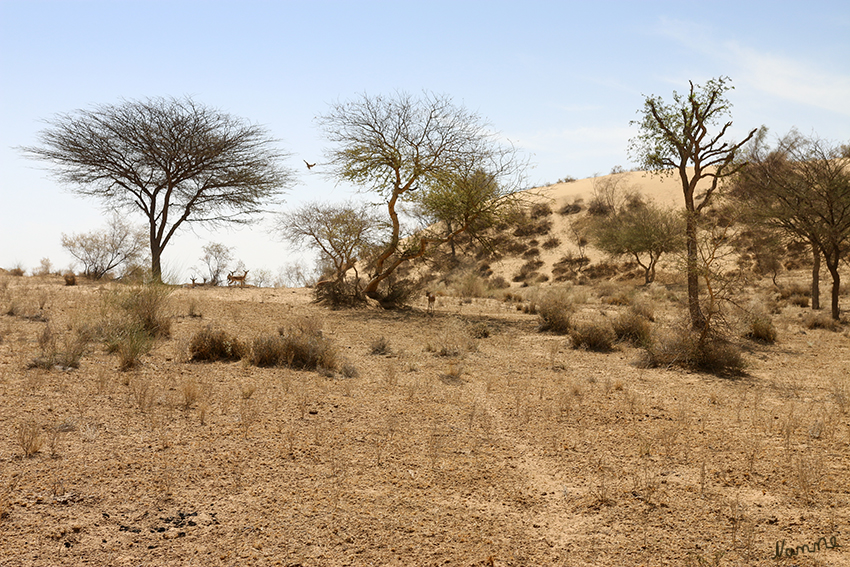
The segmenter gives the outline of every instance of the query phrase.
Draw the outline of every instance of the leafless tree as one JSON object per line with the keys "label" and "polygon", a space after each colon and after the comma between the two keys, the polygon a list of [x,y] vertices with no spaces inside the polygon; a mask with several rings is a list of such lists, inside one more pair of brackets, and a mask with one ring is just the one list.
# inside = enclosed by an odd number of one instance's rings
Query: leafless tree
{"label": "leafless tree", "polygon": [[286,240],[295,245],[305,245],[319,252],[319,263],[333,267],[330,278],[336,281],[342,281],[350,269],[355,269],[355,279],[357,279],[356,266],[358,259],[363,259],[372,252],[386,223],[375,213],[374,208],[367,205],[308,203],[291,212],[282,214],[278,219],[277,230]]}
{"label": "leafless tree", "polygon": [[113,213],[106,228],[107,229],[85,233],[67,235],[63,233],[61,239],[62,246],[75,258],[82,263],[84,275],[94,279],[100,279],[111,271],[123,265],[129,265],[141,260],[145,249],[146,231],[142,228],[132,226],[118,215]]}
{"label": "leafless tree", "polygon": [[210,285],[217,286],[222,283],[222,276],[233,259],[233,249],[220,243],[211,243],[206,245],[202,248],[203,254],[201,260],[207,268],[209,278],[206,280]]}
{"label": "leafless tree", "polygon": [[[798,132],[793,131],[780,140],[776,148],[770,149],[765,142],[763,132],[748,150],[746,157],[746,166],[735,179],[733,194],[746,206],[749,217],[770,227],[777,228],[798,239],[810,242],[817,258],[822,257],[832,278],[831,313],[836,321],[840,316],[839,304],[840,284],[839,262],[850,253],[850,157],[844,157],[841,146],[836,146],[815,137],[806,138]],[[813,284],[817,279],[817,261],[813,273]]]}
{"label": "leafless tree", "polygon": [[252,222],[293,180],[293,173],[277,164],[285,154],[276,149],[265,128],[197,103],[189,98],[152,98],[141,101],[130,101],[57,115],[40,134],[40,145],[22,148],[27,155],[54,165],[56,177],[79,195],[96,198],[110,209],[142,213],[147,221],[153,279],[162,281],[161,259],[163,251],[174,235],[184,224],[199,223],[211,224]]}

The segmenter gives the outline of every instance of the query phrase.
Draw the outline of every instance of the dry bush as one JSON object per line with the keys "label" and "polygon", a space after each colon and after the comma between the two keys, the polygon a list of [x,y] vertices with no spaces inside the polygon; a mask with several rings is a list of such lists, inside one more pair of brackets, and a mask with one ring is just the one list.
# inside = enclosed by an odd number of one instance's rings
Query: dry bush
{"label": "dry bush", "polygon": [[630,308],[629,310],[619,315],[613,322],[613,330],[617,339],[621,341],[626,341],[638,347],[643,347],[649,344],[652,339],[652,327],[650,321],[639,312]]}
{"label": "dry bush", "polygon": [[644,297],[633,298],[628,310],[640,316],[648,321],[653,322],[655,321],[655,307],[652,301]]}
{"label": "dry bush", "polygon": [[152,349],[155,339],[170,336],[171,318],[168,312],[170,290],[164,285],[141,285],[118,290],[108,296],[104,302],[102,319],[93,326],[85,329],[85,333],[104,342],[109,353],[118,353],[120,370],[127,370],[139,364],[142,356]]}
{"label": "dry bush", "polygon": [[838,331],[840,328],[840,322],[832,318],[830,314],[824,311],[816,313],[810,313],[805,316],[803,320],[803,325],[808,329],[824,329],[832,331]]}
{"label": "dry bush", "polygon": [[811,287],[808,285],[794,282],[796,283],[790,283],[779,287],[779,292],[781,299],[789,299],[795,296],[811,297]]}
{"label": "dry bush", "polygon": [[234,361],[239,360],[245,356],[247,349],[238,339],[221,330],[215,330],[208,326],[193,335],[190,341],[189,348],[190,360],[195,362],[202,361],[212,362],[217,361]]}
{"label": "dry bush", "polygon": [[524,282],[534,278],[538,275],[537,270],[544,265],[544,262],[538,259],[532,259],[521,266],[519,272],[514,275],[513,280],[515,282]]}
{"label": "dry bush", "polygon": [[473,338],[478,339],[489,338],[491,334],[491,330],[488,324],[484,322],[480,322],[471,326],[469,330],[470,334]]}
{"label": "dry bush", "polygon": [[130,288],[117,294],[115,300],[120,308],[130,319],[138,324],[144,332],[152,338],[169,337],[172,319],[167,311],[169,297],[171,292],[169,288],[163,285],[156,285],[152,284]]}
{"label": "dry bush", "polygon": [[505,289],[510,288],[511,284],[502,276],[497,276],[489,278],[488,285],[491,289],[497,290],[500,289]]}
{"label": "dry bush", "polygon": [[15,440],[17,444],[22,450],[26,459],[37,453],[43,445],[44,441],[41,430],[41,426],[37,423],[33,421],[26,421],[18,425],[16,432],[16,436]]}
{"label": "dry bush", "polygon": [[650,367],[664,367],[677,366],[718,375],[740,375],[745,367],[745,362],[739,348],[721,336],[710,334],[702,336],[683,327],[681,328],[667,329],[662,332],[654,334],[652,339],[644,348],[646,365]]}
{"label": "dry bush", "polygon": [[450,287],[455,294],[463,298],[484,297],[490,295],[490,291],[487,279],[474,270],[469,270],[463,272],[457,277],[452,280]]}
{"label": "dry bush", "polygon": [[48,370],[58,367],[63,369],[72,368],[79,368],[80,362],[88,344],[89,339],[85,332],[75,330],[63,335],[61,347],[58,338],[50,325],[46,325],[39,335],[37,341],[39,348],[40,354],[28,364],[28,368],[40,368]]}
{"label": "dry bush", "polygon": [[195,378],[189,377],[180,384],[179,389],[181,400],[181,405],[184,410],[188,410],[196,403],[200,396],[201,390]]}
{"label": "dry bush", "polygon": [[800,307],[809,307],[809,296],[800,294],[794,294],[789,297],[788,300],[789,303]]}
{"label": "dry bush", "polygon": [[536,303],[536,309],[540,322],[539,331],[550,331],[557,334],[568,334],[571,328],[571,320],[576,308],[576,301],[574,296],[568,290],[562,289],[552,289],[540,298]]}
{"label": "dry bush", "polygon": [[550,237],[541,244],[541,247],[545,250],[552,250],[558,248],[561,244],[561,240],[556,237]]}
{"label": "dry bush", "polygon": [[593,351],[600,352],[607,352],[613,349],[614,343],[616,336],[611,324],[605,320],[596,320],[592,321],[581,321],[573,324],[568,332],[571,339],[573,348],[582,348]]}
{"label": "dry bush", "polygon": [[430,352],[442,357],[450,357],[461,358],[470,352],[475,352],[477,349],[477,345],[461,321],[453,320],[448,320],[440,331],[436,339],[427,343],[425,348],[426,352]]}
{"label": "dry bush", "polygon": [[153,349],[154,339],[142,327],[130,324],[122,325],[118,328],[111,331],[105,342],[108,352],[117,354],[119,361],[119,370],[124,371],[134,368],[141,363],[141,357]]}
{"label": "dry bush", "polygon": [[370,347],[369,352],[373,355],[390,355],[392,351],[389,344],[389,341],[386,337],[382,336],[376,339],[375,339],[370,342]]}
{"label": "dry bush", "polygon": [[335,371],[339,366],[339,361],[337,351],[330,341],[323,337],[320,327],[312,319],[302,318],[289,326],[280,328],[277,336],[264,336],[256,337],[252,342],[250,355],[248,360],[251,365],[262,367],[285,366],[295,369]]}
{"label": "dry bush", "polygon": [[529,215],[532,220],[536,220],[542,218],[552,215],[553,211],[548,203],[539,203],[535,204],[531,207]]}
{"label": "dry bush", "polygon": [[746,322],[747,327],[743,337],[756,341],[771,344],[775,343],[778,335],[777,330],[770,317],[767,313],[759,312],[751,315]]}
{"label": "dry bush", "polygon": [[582,199],[577,198],[571,203],[566,203],[558,210],[558,214],[565,216],[573,215],[582,212],[583,208]]}

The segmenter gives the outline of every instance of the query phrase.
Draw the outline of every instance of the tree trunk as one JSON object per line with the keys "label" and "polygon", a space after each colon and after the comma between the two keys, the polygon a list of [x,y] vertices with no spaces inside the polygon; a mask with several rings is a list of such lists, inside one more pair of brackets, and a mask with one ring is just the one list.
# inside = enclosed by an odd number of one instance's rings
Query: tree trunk
{"label": "tree trunk", "polygon": [[153,283],[162,283],[161,255],[162,251],[158,244],[152,240],[151,243],[151,275]]}
{"label": "tree trunk", "polygon": [[811,285],[811,304],[813,310],[820,310],[819,293],[819,276],[821,260],[821,255],[816,243],[811,242],[813,257],[812,282]]}
{"label": "tree trunk", "polygon": [[832,276],[831,310],[832,319],[836,320],[836,321],[840,319],[839,299],[840,291],[840,276],[838,268],[838,258],[836,258],[834,262],[831,262],[829,258],[826,258],[828,270]]}
{"label": "tree trunk", "polygon": [[695,212],[688,211],[686,221],[687,272],[688,300],[689,312],[691,320],[691,325],[694,330],[703,330],[707,322],[701,310],[699,300],[699,275],[698,254],[697,231],[697,217]]}

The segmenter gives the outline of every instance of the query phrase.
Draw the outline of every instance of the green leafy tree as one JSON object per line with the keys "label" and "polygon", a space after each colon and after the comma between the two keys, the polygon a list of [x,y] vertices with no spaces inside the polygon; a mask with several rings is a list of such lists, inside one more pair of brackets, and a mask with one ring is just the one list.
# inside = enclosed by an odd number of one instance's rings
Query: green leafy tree
{"label": "green leafy tree", "polygon": [[[630,141],[630,154],[644,169],[658,172],[663,175],[678,174],[682,187],[686,212],[686,263],[689,312],[692,326],[696,329],[706,329],[709,322],[700,309],[699,292],[700,269],[698,239],[698,225],[701,213],[709,204],[721,180],[735,174],[743,165],[734,160],[741,148],[756,132],[755,128],[740,142],[735,143],[724,140],[732,124],[730,114],[731,104],[725,96],[732,87],[727,76],[709,80],[703,87],[690,82],[689,92],[684,96],[674,91],[672,103],[666,103],[661,97],[646,96],[640,119],[631,123],[639,127],[639,134]],[[697,188],[703,180],[707,181],[699,194]]]}
{"label": "green leafy tree", "polygon": [[274,145],[265,128],[199,104],[191,99],[153,98],[142,101],[127,101],[114,105],[103,105],[54,117],[40,134],[40,145],[22,149],[29,155],[54,166],[57,178],[72,187],[75,193],[100,200],[109,209],[141,213],[147,221],[152,275],[157,282],[162,278],[161,258],[164,250],[180,227],[195,223],[211,225],[252,222],[293,180],[292,172],[279,166],[277,161],[284,156]]}
{"label": "green leafy tree", "polygon": [[681,215],[670,209],[664,209],[651,202],[619,210],[606,217],[591,217],[587,232],[593,244],[601,250],[612,256],[630,256],[644,269],[646,285],[652,283],[655,279],[657,263],[663,254],[681,251],[684,247],[684,223]]}
{"label": "green leafy tree", "polygon": [[[341,181],[351,182],[379,195],[387,208],[388,224],[381,249],[374,257],[364,292],[368,297],[379,300],[387,307],[394,306],[379,290],[380,285],[404,263],[423,256],[439,245],[450,242],[460,234],[481,228],[514,204],[521,186],[525,164],[514,148],[501,145],[477,115],[455,105],[445,96],[426,94],[419,98],[400,92],[392,97],[362,95],[354,100],[333,105],[330,111],[318,119],[327,137],[334,145],[327,153],[332,176]],[[429,231],[414,233],[405,231],[401,214],[405,206],[426,208],[440,221],[451,223],[453,227],[439,235]]]}

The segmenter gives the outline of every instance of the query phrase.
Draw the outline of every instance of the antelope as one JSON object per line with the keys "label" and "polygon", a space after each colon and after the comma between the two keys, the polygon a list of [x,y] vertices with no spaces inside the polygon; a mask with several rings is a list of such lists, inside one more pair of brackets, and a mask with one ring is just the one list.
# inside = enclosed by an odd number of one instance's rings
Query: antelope
{"label": "antelope", "polygon": [[434,313],[434,308],[436,299],[435,295],[431,292],[427,290],[426,295],[428,302],[428,304],[427,313],[432,314]]}
{"label": "antelope", "polygon": [[228,282],[228,286],[231,286],[239,282],[240,287],[244,287],[246,277],[249,270],[245,270],[244,274],[239,276],[234,275],[234,271],[230,272],[227,277]]}

